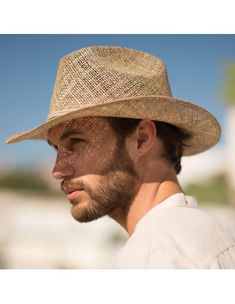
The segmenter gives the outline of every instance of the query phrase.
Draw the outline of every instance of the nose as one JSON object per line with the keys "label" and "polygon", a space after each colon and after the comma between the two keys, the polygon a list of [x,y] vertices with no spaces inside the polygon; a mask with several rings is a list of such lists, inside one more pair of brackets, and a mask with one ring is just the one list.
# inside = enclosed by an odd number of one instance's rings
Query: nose
{"label": "nose", "polygon": [[52,173],[53,178],[58,179],[56,180],[64,179],[64,178],[69,176],[73,176],[74,172],[72,165],[70,162],[65,160],[63,161],[57,156],[56,162],[54,167]]}
{"label": "nose", "polygon": [[66,175],[63,173],[57,170],[55,170],[57,171],[53,170],[52,175],[55,179],[59,180],[64,178]]}

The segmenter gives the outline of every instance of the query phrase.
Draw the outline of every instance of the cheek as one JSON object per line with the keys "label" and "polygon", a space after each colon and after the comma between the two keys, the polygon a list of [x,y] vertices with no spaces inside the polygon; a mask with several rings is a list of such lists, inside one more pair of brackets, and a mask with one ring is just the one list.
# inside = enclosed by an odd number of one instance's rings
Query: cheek
{"label": "cheek", "polygon": [[115,144],[108,138],[106,138],[106,141],[98,139],[90,145],[84,146],[78,146],[74,152],[72,157],[70,157],[70,162],[73,162],[74,168],[77,175],[94,174],[99,175],[106,166],[110,161],[115,150]]}
{"label": "cheek", "polygon": [[107,161],[107,153],[99,153],[96,151],[87,151],[87,153],[82,154],[84,155],[75,156],[76,161],[74,161],[74,166],[76,171],[80,174],[97,174],[99,175],[105,165],[106,165]]}
{"label": "cheek", "polygon": [[97,160],[98,158],[94,151],[92,151],[88,149],[83,149],[77,148],[75,151],[71,152],[66,155],[64,155],[63,161],[65,166],[69,167],[73,167],[74,172],[76,177],[86,175],[90,173],[94,173],[98,172],[98,165],[97,167],[98,162]]}
{"label": "cheek", "polygon": [[106,166],[107,162],[109,162],[112,158],[116,149],[115,143],[113,143],[107,136],[106,140],[99,140],[89,151],[85,151],[84,159],[85,158],[86,158],[90,166],[92,166],[95,168],[102,168]]}

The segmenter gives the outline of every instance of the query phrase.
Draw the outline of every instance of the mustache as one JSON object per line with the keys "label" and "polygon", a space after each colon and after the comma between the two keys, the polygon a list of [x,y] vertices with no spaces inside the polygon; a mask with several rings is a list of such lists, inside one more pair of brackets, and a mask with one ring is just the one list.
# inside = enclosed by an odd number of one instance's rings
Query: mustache
{"label": "mustache", "polygon": [[62,180],[60,184],[60,187],[63,192],[66,188],[82,189],[86,188],[85,187],[84,183],[80,181],[64,180]]}

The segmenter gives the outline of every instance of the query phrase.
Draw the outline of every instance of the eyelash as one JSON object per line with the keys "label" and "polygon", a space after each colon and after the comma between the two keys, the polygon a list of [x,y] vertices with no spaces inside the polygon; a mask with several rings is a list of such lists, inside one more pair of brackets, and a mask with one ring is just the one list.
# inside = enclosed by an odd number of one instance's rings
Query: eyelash
{"label": "eyelash", "polygon": [[[70,138],[69,141],[69,143],[71,147],[76,144],[80,142],[85,141],[79,138]],[[57,152],[58,150],[57,146],[56,146],[52,144],[51,145]]]}
{"label": "eyelash", "polygon": [[83,141],[82,139],[78,138],[70,138],[69,143],[70,147],[74,148],[72,147],[79,143]]}
{"label": "eyelash", "polygon": [[59,151],[58,150],[57,146],[56,146],[52,144],[51,145],[55,151]]}
{"label": "eyelash", "polygon": [[72,138],[71,137],[70,142],[74,144],[75,143],[81,142],[82,140],[83,139],[76,138]]}

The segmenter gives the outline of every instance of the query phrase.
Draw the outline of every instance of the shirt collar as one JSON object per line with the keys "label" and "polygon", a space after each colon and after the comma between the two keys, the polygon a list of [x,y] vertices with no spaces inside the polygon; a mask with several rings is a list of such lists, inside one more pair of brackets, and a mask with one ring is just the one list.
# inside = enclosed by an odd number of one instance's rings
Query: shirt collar
{"label": "shirt collar", "polygon": [[160,211],[163,210],[174,207],[184,207],[197,208],[198,206],[196,198],[187,195],[187,196],[183,193],[177,193],[170,196],[149,210],[139,221],[136,226],[134,231],[135,231],[140,228],[141,225],[151,217],[153,216]]}

